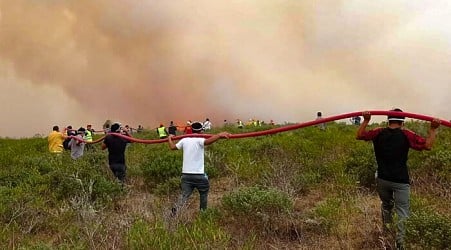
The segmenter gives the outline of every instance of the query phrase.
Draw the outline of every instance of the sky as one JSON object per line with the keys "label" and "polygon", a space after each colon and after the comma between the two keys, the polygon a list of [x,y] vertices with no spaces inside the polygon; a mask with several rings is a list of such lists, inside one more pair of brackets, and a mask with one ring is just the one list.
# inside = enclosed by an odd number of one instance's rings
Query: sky
{"label": "sky", "polygon": [[135,1],[114,0],[0,0],[0,99],[2,103],[0,137],[27,137],[49,133],[53,125],[79,127],[91,124],[98,130],[107,119],[136,127],[140,124],[149,129],[173,120],[180,124],[188,120],[212,120],[214,126],[226,119],[232,122],[239,118],[245,121],[251,118],[280,123],[311,121],[320,110],[324,117],[362,110],[387,110],[398,107],[408,112],[434,116],[449,120],[451,115],[451,3],[446,0],[425,1],[415,0],[387,0],[373,1],[351,0],[321,0],[309,1],[287,0],[193,0],[167,1],[145,0]]}

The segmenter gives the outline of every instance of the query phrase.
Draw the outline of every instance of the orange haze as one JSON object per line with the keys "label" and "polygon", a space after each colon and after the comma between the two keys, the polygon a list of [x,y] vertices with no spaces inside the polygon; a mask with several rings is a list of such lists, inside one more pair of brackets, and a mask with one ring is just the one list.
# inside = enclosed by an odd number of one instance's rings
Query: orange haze
{"label": "orange haze", "polygon": [[226,119],[230,121],[253,118],[280,122],[313,120],[317,111],[322,111],[325,116],[367,109],[387,109],[397,106],[411,112],[450,118],[451,7],[448,1],[403,1],[399,0],[365,1],[232,0],[224,1],[197,0],[192,1],[48,0],[0,0],[0,82],[2,89],[0,96],[3,104],[0,136],[31,136],[37,133],[47,133],[53,125],[85,126],[91,122],[98,130],[106,119],[117,120],[133,126],[155,127],[161,122],[211,119],[216,125]]}

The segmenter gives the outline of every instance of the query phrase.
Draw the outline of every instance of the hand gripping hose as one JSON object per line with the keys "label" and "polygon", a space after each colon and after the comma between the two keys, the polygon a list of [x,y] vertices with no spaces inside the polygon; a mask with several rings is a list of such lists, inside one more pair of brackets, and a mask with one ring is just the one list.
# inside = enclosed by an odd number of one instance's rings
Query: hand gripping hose
{"label": "hand gripping hose", "polygon": [[[274,134],[302,128],[319,124],[363,115],[363,112],[353,112],[319,119],[310,121],[266,130],[262,131],[235,134],[231,134],[229,138],[231,139],[253,137]],[[412,118],[425,121],[431,121],[435,119],[439,121],[442,126],[451,127],[451,122],[442,119],[438,119],[433,117],[419,114],[405,112],[389,111],[365,111],[370,113],[372,117],[373,115],[382,116],[399,116]],[[151,140],[141,139],[131,137],[117,133],[109,133],[115,136],[121,137],[135,143],[152,144],[167,142],[168,139],[155,139]],[[211,134],[190,134],[186,135],[175,136],[171,138],[176,141],[185,137],[195,137],[208,138],[214,135]],[[86,143],[91,144],[97,143],[103,141],[104,137],[103,137],[91,142],[87,142],[77,137],[70,136],[75,139]]]}

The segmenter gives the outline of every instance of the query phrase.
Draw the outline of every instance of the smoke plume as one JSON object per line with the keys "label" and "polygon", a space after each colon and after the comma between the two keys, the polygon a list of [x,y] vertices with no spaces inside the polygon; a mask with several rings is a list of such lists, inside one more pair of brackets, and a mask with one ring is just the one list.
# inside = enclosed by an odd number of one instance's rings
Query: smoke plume
{"label": "smoke plume", "polygon": [[[450,105],[451,7],[447,1],[437,1],[426,3],[422,1],[307,1],[283,0],[180,1],[62,0],[0,0],[0,72],[8,72],[0,80],[2,86],[26,86],[37,90],[52,89],[45,92],[46,98],[57,95],[78,109],[72,113],[63,108],[48,110],[50,104],[23,97],[19,93],[13,98],[17,104],[27,102],[47,110],[51,115],[41,116],[47,119],[59,116],[74,122],[92,119],[99,124],[111,117],[133,125],[142,124],[151,127],[161,122],[211,119],[217,123],[225,119],[229,120],[253,118],[267,120],[298,122],[313,119],[317,111],[322,111],[325,116],[367,109],[389,109],[396,106],[408,111],[444,117],[451,117]],[[54,124],[40,121],[34,124],[48,128]]]}

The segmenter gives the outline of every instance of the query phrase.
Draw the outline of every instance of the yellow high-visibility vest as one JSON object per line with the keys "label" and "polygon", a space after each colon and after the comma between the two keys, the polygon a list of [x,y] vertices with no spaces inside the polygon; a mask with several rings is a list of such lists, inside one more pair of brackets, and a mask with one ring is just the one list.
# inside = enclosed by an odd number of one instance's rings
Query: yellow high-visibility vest
{"label": "yellow high-visibility vest", "polygon": [[93,140],[92,136],[92,132],[88,130],[86,130],[84,138],[85,141],[87,141],[91,142]]}
{"label": "yellow high-visibility vest", "polygon": [[169,136],[166,134],[166,130],[164,126],[163,127],[159,127],[157,130],[160,137]]}

